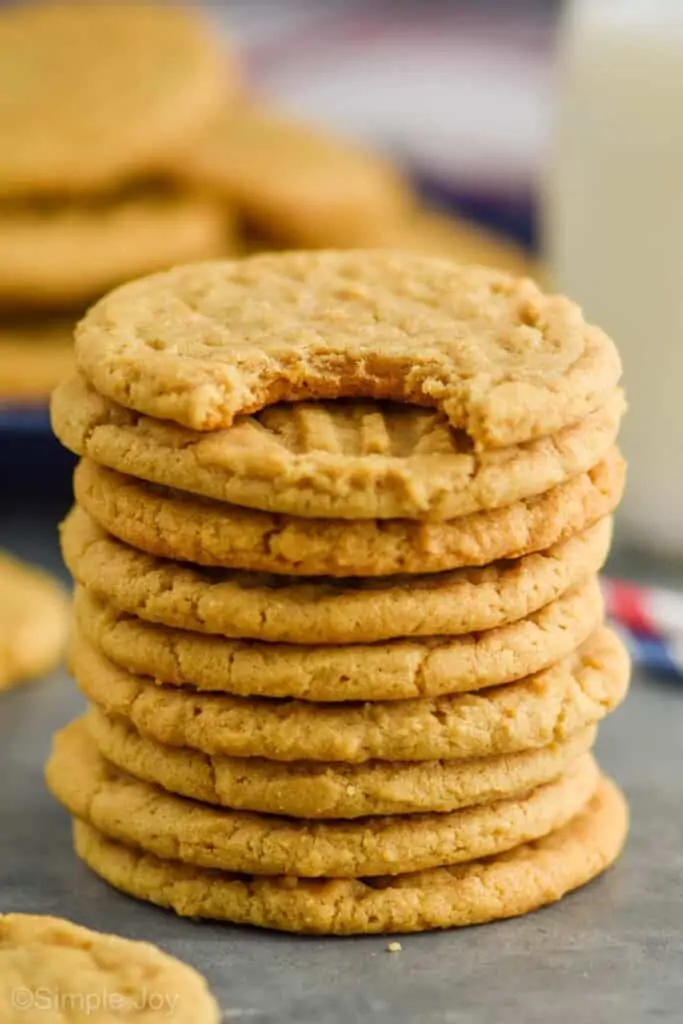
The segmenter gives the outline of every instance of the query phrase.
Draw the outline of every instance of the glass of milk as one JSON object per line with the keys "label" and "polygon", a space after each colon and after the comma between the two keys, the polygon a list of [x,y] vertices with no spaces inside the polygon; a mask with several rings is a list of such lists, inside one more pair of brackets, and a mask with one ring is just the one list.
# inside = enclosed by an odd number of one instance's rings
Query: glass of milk
{"label": "glass of milk", "polygon": [[561,40],[559,95],[556,131],[545,199],[545,243],[554,285],[582,304],[588,318],[606,329],[615,339],[623,356],[629,411],[623,427],[622,446],[630,464],[627,495],[619,514],[617,537],[625,544],[654,553],[683,558],[683,0],[576,0],[568,5]]}

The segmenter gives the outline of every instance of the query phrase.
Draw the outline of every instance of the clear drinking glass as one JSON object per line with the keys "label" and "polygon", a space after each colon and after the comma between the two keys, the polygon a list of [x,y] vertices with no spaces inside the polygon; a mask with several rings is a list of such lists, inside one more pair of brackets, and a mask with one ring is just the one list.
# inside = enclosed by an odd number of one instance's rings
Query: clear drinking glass
{"label": "clear drinking glass", "polygon": [[562,29],[556,130],[545,196],[544,227],[547,256],[556,287],[581,303],[589,319],[603,326],[616,340],[623,355],[629,410],[623,429],[622,446],[630,464],[627,494],[618,518],[620,541],[649,552],[683,557],[683,0],[576,0],[568,5]]}

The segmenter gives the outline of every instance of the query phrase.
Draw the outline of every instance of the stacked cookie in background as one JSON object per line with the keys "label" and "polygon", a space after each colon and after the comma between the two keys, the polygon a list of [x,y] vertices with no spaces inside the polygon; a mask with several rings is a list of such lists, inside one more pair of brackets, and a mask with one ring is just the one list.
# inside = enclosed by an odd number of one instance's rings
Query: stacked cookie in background
{"label": "stacked cookie in background", "polygon": [[220,204],[177,183],[163,170],[237,92],[238,78],[233,60],[197,13],[166,5],[67,4],[49,3],[10,5],[0,12],[0,60],[3,70],[3,101],[0,111],[0,306],[0,398],[27,401],[45,399],[56,381],[72,370],[70,334],[85,306],[115,284],[174,263],[226,254],[231,251],[229,214]]}
{"label": "stacked cookie in background", "polygon": [[13,5],[0,8],[0,64],[3,70],[3,99],[0,115],[0,402],[38,403],[73,369],[70,332],[86,306],[109,288],[135,276],[191,260],[233,255],[256,249],[385,246],[431,251],[522,272],[528,263],[519,249],[478,227],[423,208],[402,172],[379,156],[250,100],[231,46],[195,7],[160,4],[71,4],[48,2]]}
{"label": "stacked cookie in background", "polygon": [[406,175],[394,164],[378,154],[276,110],[252,101],[227,107],[169,169],[183,187],[210,195],[237,216],[244,252],[330,248],[398,248],[500,268],[519,274],[531,271],[531,261],[519,246],[482,226],[426,206],[414,192]]}
{"label": "stacked cookie in background", "polygon": [[55,393],[52,410],[55,433],[81,460],[75,476],[76,505],[62,527],[63,553],[77,584],[69,665],[90,709],[57,736],[47,772],[50,789],[73,815],[76,854],[116,888],[180,913],[301,932],[341,933],[425,930],[518,915],[556,899],[603,871],[618,855],[626,834],[626,804],[590,754],[597,725],[626,695],[629,661],[619,639],[605,627],[597,577],[610,543],[610,516],[623,492],[624,466],[615,444],[623,406],[614,344],[569,301],[502,273],[394,252],[289,253],[184,267],[126,285],[97,303],[76,331],[78,374]]}

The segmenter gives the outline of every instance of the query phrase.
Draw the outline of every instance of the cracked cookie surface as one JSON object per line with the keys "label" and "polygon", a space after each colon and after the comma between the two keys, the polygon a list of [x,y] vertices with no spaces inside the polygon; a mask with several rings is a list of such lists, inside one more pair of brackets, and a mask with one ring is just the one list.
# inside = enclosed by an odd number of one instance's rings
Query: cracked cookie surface
{"label": "cracked cookie surface", "polygon": [[274,644],[235,640],[156,625],[122,613],[79,588],[75,597],[76,620],[84,637],[114,663],[135,674],[152,677],[158,682],[242,696],[288,697],[321,702],[395,700],[477,690],[505,683],[539,671],[569,655],[597,629],[603,618],[603,603],[597,578],[592,578],[524,619],[493,630],[450,638],[430,638],[392,641],[370,645],[312,645]]}
{"label": "cracked cookie surface", "polygon": [[205,753],[288,761],[309,760],[359,763],[374,759],[416,761],[487,756],[543,747],[597,722],[621,702],[628,687],[629,659],[622,642],[609,629],[601,628],[580,649],[555,666],[519,681],[473,693],[400,701],[332,704],[200,694],[188,688],[165,687],[116,667],[84,640],[75,627],[70,645],[69,664],[82,693],[108,713],[126,717],[141,734],[166,745],[194,748]]}
{"label": "cracked cookie surface", "polygon": [[73,576],[94,598],[146,621],[206,634],[300,644],[376,642],[393,638],[456,635],[499,627],[528,616],[595,574],[605,561],[611,535],[611,523],[606,518],[588,530],[541,552],[481,567],[438,574],[357,579],[302,579],[298,577],[200,568],[151,556],[111,537],[77,507],[70,512],[61,529],[62,553]]}
{"label": "cracked cookie surface", "polygon": [[613,391],[599,408],[553,435],[503,449],[477,452],[466,436],[450,427],[443,413],[408,405],[357,400],[279,404],[240,418],[229,429],[200,432],[138,414],[106,399],[77,374],[59,388],[52,401],[53,427],[64,444],[78,454],[142,480],[242,506],[307,518],[448,520],[482,510],[499,508],[540,494],[596,466],[613,447],[625,405],[622,391]]}
{"label": "cracked cookie surface", "polygon": [[279,401],[363,397],[411,403],[440,409],[454,428],[464,430],[477,448],[505,447],[556,433],[600,407],[616,386],[622,369],[612,341],[598,328],[586,324],[578,307],[563,296],[545,295],[532,280],[478,267],[463,267],[446,260],[392,252],[367,251],[268,254],[233,262],[197,263],[138,280],[115,290],[92,307],[76,331],[76,361],[98,392],[130,409],[204,431],[233,425],[235,418]]}
{"label": "cracked cookie surface", "polygon": [[584,755],[559,778],[516,799],[502,800],[445,814],[423,814],[360,819],[352,822],[312,822],[204,806],[178,797],[120,771],[103,759],[82,723],[76,721],[56,736],[45,773],[52,793],[74,817],[85,820],[110,837],[160,857],[211,868],[261,875],[293,875],[307,877],[359,877],[416,871],[493,855],[551,832],[567,823],[594,795],[600,774],[592,755]]}
{"label": "cracked cookie surface", "polygon": [[586,728],[565,739],[537,749],[513,754],[453,761],[401,762],[372,761],[353,765],[318,762],[280,762],[259,758],[234,758],[218,755],[211,756],[185,747],[167,747],[139,734],[122,716],[109,716],[93,704],[85,716],[86,727],[105,758],[128,773],[184,797],[229,808],[315,819],[355,818],[373,815],[443,812],[527,794],[533,788],[555,780],[575,760],[591,748],[595,739],[595,727]]}
{"label": "cracked cookie surface", "polygon": [[371,879],[302,879],[287,877],[268,878],[231,874],[160,859],[109,839],[90,825],[76,821],[73,831],[77,855],[111,885],[131,895],[174,910],[178,915],[219,919],[294,932],[337,935],[390,932],[412,932],[469,925],[523,914],[556,900],[603,872],[619,855],[627,834],[628,812],[624,798],[615,785],[603,777],[594,798],[568,824],[541,839],[488,859],[410,874]]}
{"label": "cracked cookie surface", "polygon": [[[118,474],[107,491],[109,499],[91,486],[94,477],[110,471],[91,472],[92,463],[82,463],[75,476],[75,491],[100,520],[100,524],[132,547],[161,558],[192,562],[196,566],[217,567],[283,576],[375,577],[443,573],[452,569],[483,566],[549,549],[585,531],[614,511],[623,491],[626,464],[615,449],[597,467],[539,496],[498,510],[481,512],[442,523],[420,523],[407,520],[311,520],[261,513],[213,502],[206,506],[180,493],[147,492],[144,502],[128,501],[139,489],[135,482]],[[66,537],[78,547],[77,538],[93,534],[81,509],[67,519]]]}

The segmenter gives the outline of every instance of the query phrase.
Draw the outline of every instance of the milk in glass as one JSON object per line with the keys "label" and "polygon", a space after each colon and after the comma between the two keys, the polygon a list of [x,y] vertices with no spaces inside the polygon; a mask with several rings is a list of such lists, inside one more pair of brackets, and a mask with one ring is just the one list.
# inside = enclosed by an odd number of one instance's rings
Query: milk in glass
{"label": "milk in glass", "polygon": [[545,239],[551,271],[557,287],[582,304],[588,317],[614,336],[624,359],[629,412],[623,426],[622,445],[630,464],[627,494],[619,513],[620,539],[646,550],[683,556],[683,0],[579,0],[568,7],[562,33],[557,124],[545,199]]}

